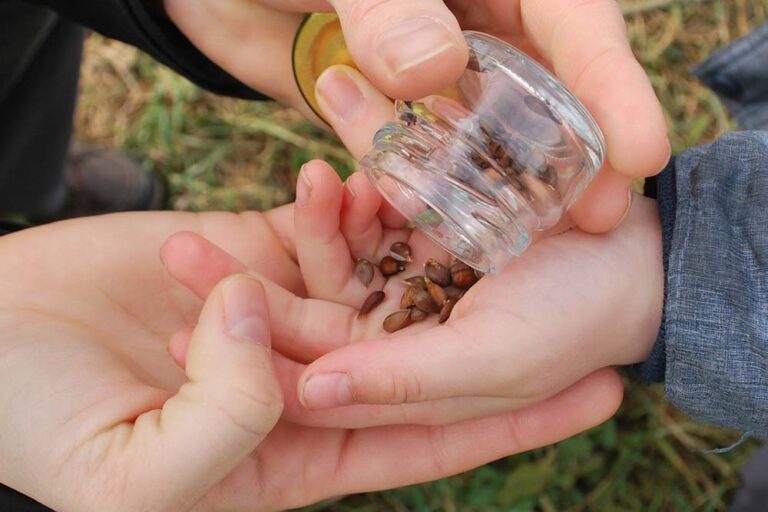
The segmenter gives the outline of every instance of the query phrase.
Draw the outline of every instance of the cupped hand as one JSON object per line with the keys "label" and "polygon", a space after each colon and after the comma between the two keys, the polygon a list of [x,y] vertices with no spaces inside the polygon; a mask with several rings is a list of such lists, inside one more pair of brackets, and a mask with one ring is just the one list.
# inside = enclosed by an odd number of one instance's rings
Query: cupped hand
{"label": "cupped hand", "polygon": [[[57,510],[98,511],[268,510],[295,507],[333,495],[405,485],[462,471],[508,454],[552,443],[599,423],[615,411],[621,398],[621,384],[612,372],[599,372],[547,401],[519,411],[442,427],[414,426],[372,428],[359,431],[305,427],[278,419],[283,399],[277,382],[295,381],[304,366],[275,352],[300,353],[308,360],[330,348],[296,337],[281,337],[275,333],[286,330],[292,313],[275,305],[269,290],[302,297],[306,289],[292,257],[291,207],[261,215],[159,213],[114,215],[59,223],[0,238],[0,409],[0,480]],[[170,234],[188,232],[171,240],[205,236],[227,251],[228,258],[209,258],[202,245],[189,245],[180,259],[166,244],[161,255],[177,262],[208,261],[189,278],[207,284],[203,303],[168,275],[158,255]],[[182,372],[165,349],[174,335],[186,345]],[[260,280],[239,274],[242,265],[260,270]],[[273,358],[267,356],[271,341]]]}
{"label": "cupped hand", "polygon": [[363,321],[353,319],[349,308],[359,307],[368,291],[355,278],[350,264],[356,257],[382,257],[393,241],[409,240],[415,255],[415,273],[421,273],[418,264],[430,257],[448,260],[418,232],[388,229],[377,217],[378,196],[366,179],[358,175],[349,182],[356,192],[342,191],[330,169],[320,162],[306,165],[299,183],[299,196],[308,198],[295,206],[297,250],[308,290],[317,297],[340,303],[338,311],[347,311],[343,323],[329,315],[315,319],[328,327],[328,336],[367,339],[328,354],[313,362],[300,378],[299,393],[305,407],[315,410],[359,404],[411,404],[395,412],[410,420],[430,417],[435,421],[452,421],[535,403],[558,392],[599,368],[640,362],[648,355],[659,329],[663,299],[663,276],[660,226],[654,201],[638,197],[624,224],[612,233],[594,236],[577,229],[541,240],[497,275],[486,276],[459,301],[446,325],[426,322],[389,336],[374,331],[383,316],[395,309],[405,288],[399,279],[373,285],[383,287],[390,300]]}
{"label": "cupped hand", "polygon": [[[542,240],[500,274],[483,278],[459,301],[447,323],[438,326],[437,315],[390,335],[382,330],[382,320],[398,309],[405,288],[400,278],[423,274],[422,264],[431,257],[447,264],[451,259],[418,231],[410,231],[381,220],[381,198],[362,174],[354,174],[344,187],[328,164],[313,161],[303,168],[298,183],[294,234],[295,250],[310,298],[302,298],[274,286],[266,287],[271,309],[284,312],[273,324],[273,337],[286,346],[312,344],[327,353],[306,367],[281,360],[277,362],[286,399],[286,419],[311,425],[362,427],[392,423],[443,424],[525,407],[549,398],[603,367],[640,362],[650,350],[660,323],[663,273],[661,261],[660,230],[654,201],[638,198],[625,224],[611,234],[593,235],[576,230]],[[200,278],[200,269],[216,267],[246,271],[247,266],[199,237],[178,236],[165,245],[164,258],[171,274],[203,298],[219,278]],[[378,273],[367,287],[356,277],[354,260],[362,258],[377,262],[388,253],[393,242],[408,241],[415,259],[403,273],[386,280]],[[385,301],[365,316],[357,316],[362,303],[377,289],[386,294]],[[173,351],[183,365],[183,338],[178,338]],[[201,254],[201,258],[188,258],[189,253]]]}

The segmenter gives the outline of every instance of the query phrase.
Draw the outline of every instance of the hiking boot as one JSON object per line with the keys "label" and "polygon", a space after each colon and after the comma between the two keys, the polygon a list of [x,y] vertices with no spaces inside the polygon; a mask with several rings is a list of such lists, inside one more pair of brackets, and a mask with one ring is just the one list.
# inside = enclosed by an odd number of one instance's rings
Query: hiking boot
{"label": "hiking boot", "polygon": [[62,206],[53,213],[42,218],[33,220],[47,222],[85,216],[128,211],[142,211],[163,209],[166,202],[166,188],[164,180],[156,173],[147,171],[136,161],[116,150],[74,144],[68,157],[64,174],[65,197]]}

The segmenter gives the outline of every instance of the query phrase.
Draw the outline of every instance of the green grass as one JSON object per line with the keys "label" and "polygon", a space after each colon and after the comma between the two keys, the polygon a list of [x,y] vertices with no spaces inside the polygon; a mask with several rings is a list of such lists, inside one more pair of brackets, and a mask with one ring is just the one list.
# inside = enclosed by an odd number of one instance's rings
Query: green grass
{"label": "green grass", "polygon": [[[663,390],[628,381],[625,402],[616,418],[591,431],[553,446],[506,459],[461,475],[425,485],[342,498],[306,509],[341,512],[392,511],[723,511],[740,482],[737,472],[757,445],[753,441],[725,455],[703,454],[699,450],[730,445],[739,435],[692,422],[663,399]],[[310,158],[327,158],[344,176],[354,168],[355,163],[334,138],[304,121],[296,112],[273,104],[251,103],[216,97],[203,92],[131,48],[94,36],[88,42],[77,125],[78,137],[97,143],[119,146],[142,158],[146,164],[169,176],[174,208],[194,210],[224,209],[233,210],[270,208],[293,199],[296,171]],[[630,38],[637,55],[647,70],[666,110],[675,151],[710,140],[735,126],[715,96],[693,79],[689,68],[717,48],[742,35],[767,18],[768,0],[694,1],[640,0],[624,2]]]}

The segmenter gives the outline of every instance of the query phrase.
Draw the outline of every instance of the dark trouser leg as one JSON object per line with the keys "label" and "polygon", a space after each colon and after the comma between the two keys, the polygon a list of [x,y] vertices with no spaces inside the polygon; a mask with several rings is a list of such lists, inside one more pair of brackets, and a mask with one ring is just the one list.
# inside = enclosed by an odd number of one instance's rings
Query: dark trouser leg
{"label": "dark trouser leg", "polygon": [[743,488],[738,492],[730,509],[730,512],[763,512],[768,510],[768,445],[761,448],[746,465],[742,472],[744,483]]}
{"label": "dark trouser leg", "polygon": [[14,0],[0,0],[0,212],[15,212],[33,215],[45,214],[59,207],[64,199],[64,190],[62,176],[71,135],[84,31],[77,25],[62,19],[49,10]]}

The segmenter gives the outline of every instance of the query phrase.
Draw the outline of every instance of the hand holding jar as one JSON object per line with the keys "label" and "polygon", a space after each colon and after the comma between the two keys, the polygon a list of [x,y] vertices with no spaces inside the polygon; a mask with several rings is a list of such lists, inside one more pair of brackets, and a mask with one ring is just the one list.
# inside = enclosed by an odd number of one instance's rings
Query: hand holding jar
{"label": "hand holding jar", "polygon": [[628,209],[632,178],[654,175],[666,165],[670,152],[663,113],[647,77],[630,50],[620,7],[612,0],[573,3],[567,0],[434,0],[415,2],[408,0],[201,0],[163,0],[166,11],[183,33],[212,60],[249,86],[314,116],[292,79],[291,52],[296,32],[306,12],[337,12],[349,51],[362,74],[348,67],[331,67],[318,81],[317,96],[324,117],[356,156],[361,157],[369,150],[375,132],[394,116],[394,107],[388,98],[413,99],[432,94],[454,84],[466,69],[470,51],[460,30],[478,30],[508,42],[548,67],[587,108],[605,135],[607,164],[570,211],[573,221],[587,232],[604,232],[616,227]]}

